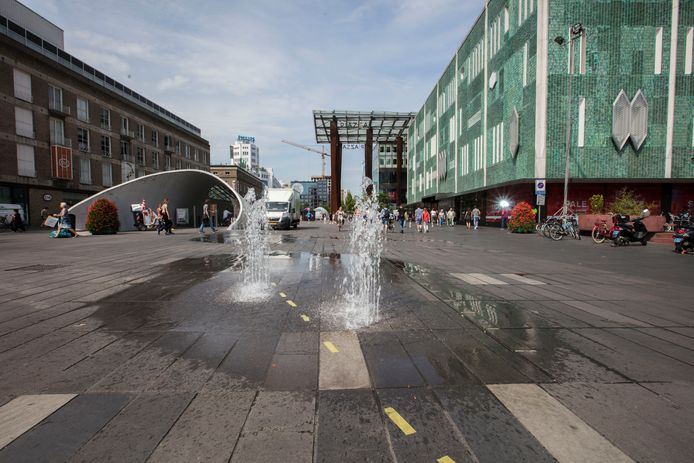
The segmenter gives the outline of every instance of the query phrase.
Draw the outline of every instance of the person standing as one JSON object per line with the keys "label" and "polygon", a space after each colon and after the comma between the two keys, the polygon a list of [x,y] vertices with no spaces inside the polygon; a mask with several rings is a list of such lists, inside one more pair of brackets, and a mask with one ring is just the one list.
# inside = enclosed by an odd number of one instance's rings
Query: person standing
{"label": "person standing", "polygon": [[451,207],[447,213],[448,225],[449,227],[453,227],[455,224],[455,211]]}
{"label": "person standing", "polygon": [[13,209],[14,212],[12,216],[11,225],[11,230],[14,232],[18,232],[16,231],[20,230],[25,233],[26,229],[22,219],[19,209]]}
{"label": "person standing", "polygon": [[507,228],[508,215],[509,215],[507,207],[503,207],[501,213],[501,229],[503,230]]}
{"label": "person standing", "polygon": [[471,210],[468,208],[467,208],[464,213],[464,221],[467,228],[468,229],[472,228],[471,227]]}
{"label": "person standing", "polygon": [[202,222],[199,228],[199,233],[204,235],[204,227],[210,227],[214,234],[216,230],[212,223],[211,218],[209,212],[209,199],[205,199],[202,209]]}
{"label": "person standing", "polygon": [[401,204],[397,211],[398,215],[398,220],[400,227],[400,233],[404,233],[405,225],[405,221],[407,213],[405,211],[402,204]]}
{"label": "person standing", "polygon": [[430,212],[431,221],[430,222],[433,230],[433,226],[436,225],[437,221],[437,210],[434,208],[432,208],[432,209]]}
{"label": "person standing", "polygon": [[423,230],[423,210],[419,205],[415,211],[415,217],[417,232],[422,232]]}
{"label": "person standing", "polygon": [[423,221],[424,233],[428,233],[429,229],[429,225],[431,221],[431,215],[428,209],[424,207],[423,216]]}
{"label": "person standing", "polygon": [[478,228],[479,221],[481,212],[480,211],[477,207],[476,204],[471,213],[472,215],[473,226],[475,230]]}

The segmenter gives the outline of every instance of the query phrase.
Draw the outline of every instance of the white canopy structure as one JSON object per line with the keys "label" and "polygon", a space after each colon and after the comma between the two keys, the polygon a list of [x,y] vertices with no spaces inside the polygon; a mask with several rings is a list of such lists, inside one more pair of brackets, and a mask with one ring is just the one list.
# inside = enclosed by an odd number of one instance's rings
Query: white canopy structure
{"label": "white canopy structure", "polygon": [[217,204],[218,219],[225,208],[232,211],[234,218],[229,228],[236,226],[244,217],[246,207],[244,199],[228,184],[218,177],[208,172],[194,169],[184,169],[155,173],[134,179],[104,190],[76,204],[69,209],[69,213],[75,215],[75,228],[79,230],[85,229],[88,207],[98,199],[107,199],[115,203],[118,210],[121,231],[136,230],[130,205],[141,203],[143,199],[149,208],[155,209],[166,197],[169,201],[169,210],[175,225],[190,226],[199,224],[204,200],[208,198],[212,204]]}

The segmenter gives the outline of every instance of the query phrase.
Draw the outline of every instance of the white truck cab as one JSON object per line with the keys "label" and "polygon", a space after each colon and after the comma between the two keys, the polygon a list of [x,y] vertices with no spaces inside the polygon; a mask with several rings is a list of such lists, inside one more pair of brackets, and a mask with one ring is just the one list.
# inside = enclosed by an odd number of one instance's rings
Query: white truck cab
{"label": "white truck cab", "polygon": [[279,229],[288,229],[291,227],[297,228],[300,221],[300,195],[292,189],[288,188],[276,188],[267,190],[266,202],[268,223],[272,228]]}

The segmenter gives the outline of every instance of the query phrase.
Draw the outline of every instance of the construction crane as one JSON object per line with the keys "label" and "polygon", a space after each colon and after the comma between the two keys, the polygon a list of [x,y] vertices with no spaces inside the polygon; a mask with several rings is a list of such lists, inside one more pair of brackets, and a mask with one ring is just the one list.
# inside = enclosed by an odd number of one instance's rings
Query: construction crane
{"label": "construction crane", "polygon": [[327,153],[322,145],[322,150],[318,150],[314,148],[304,145],[286,140],[283,139],[282,142],[303,149],[320,154],[322,159],[322,177],[325,177],[326,171],[325,173],[326,165],[326,156],[331,156]]}

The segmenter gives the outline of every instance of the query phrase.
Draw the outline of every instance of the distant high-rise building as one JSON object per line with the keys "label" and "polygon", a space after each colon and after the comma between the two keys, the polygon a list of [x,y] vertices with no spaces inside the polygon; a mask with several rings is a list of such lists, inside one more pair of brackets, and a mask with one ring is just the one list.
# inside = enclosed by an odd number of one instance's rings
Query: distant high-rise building
{"label": "distant high-rise building", "polygon": [[230,146],[230,155],[232,164],[241,166],[252,172],[258,172],[260,167],[259,160],[259,149],[255,143],[255,137],[238,136],[237,140],[234,144]]}
{"label": "distant high-rise building", "polygon": [[258,175],[265,187],[270,188],[281,188],[282,184],[277,177],[274,176],[273,169],[269,167],[260,167],[258,171]]}

